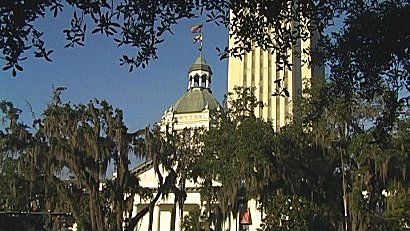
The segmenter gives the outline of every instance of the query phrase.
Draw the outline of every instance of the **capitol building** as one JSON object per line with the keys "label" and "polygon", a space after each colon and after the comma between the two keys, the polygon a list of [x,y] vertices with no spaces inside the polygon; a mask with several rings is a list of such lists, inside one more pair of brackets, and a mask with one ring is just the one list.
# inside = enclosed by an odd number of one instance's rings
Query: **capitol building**
{"label": "capitol building", "polygon": [[[272,122],[274,129],[277,131],[292,120],[292,116],[296,109],[293,104],[301,94],[303,87],[313,79],[323,75],[323,67],[304,65],[304,55],[302,50],[314,46],[315,41],[311,39],[306,41],[298,41],[289,53],[293,66],[292,70],[285,68],[278,68],[275,63],[276,55],[270,51],[265,51],[256,47],[241,58],[230,57],[228,61],[228,92],[232,92],[236,86],[251,87],[255,88],[255,97],[264,103],[264,107],[255,112],[256,116]],[[187,92],[183,95],[168,109],[164,113],[158,124],[161,132],[177,132],[187,129],[201,128],[207,130],[210,126],[212,113],[224,109],[212,93],[212,70],[201,53],[189,69],[187,76]],[[198,209],[202,210],[201,204],[200,185],[192,180],[188,179],[183,183],[187,196],[182,209],[175,205],[175,199],[173,194],[159,200],[154,209],[152,231],[180,231],[181,222],[184,216],[188,215],[191,210]],[[151,161],[147,160],[139,165],[134,171],[139,178],[141,186],[154,189],[158,187],[157,178]],[[241,226],[241,230],[256,231],[262,222],[263,213],[257,209],[257,203],[252,198],[247,204],[251,220],[248,225]],[[222,223],[220,229],[227,231],[239,231],[240,216],[230,214]],[[276,97],[272,96],[275,91],[275,83],[281,78],[284,82],[284,86],[289,90],[289,97]],[[149,226],[149,214],[146,214],[138,223],[136,230],[147,231]],[[136,197],[134,207],[134,212],[138,212],[149,204],[148,200]],[[228,45],[233,46],[235,42],[231,37]],[[220,186],[220,182],[214,181],[213,185]]]}

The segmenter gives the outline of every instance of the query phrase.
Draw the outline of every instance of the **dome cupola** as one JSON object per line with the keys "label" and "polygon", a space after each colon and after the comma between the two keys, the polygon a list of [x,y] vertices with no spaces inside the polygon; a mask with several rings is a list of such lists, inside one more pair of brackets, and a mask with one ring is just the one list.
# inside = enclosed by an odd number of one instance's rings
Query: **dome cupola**
{"label": "dome cupola", "polygon": [[204,110],[215,111],[219,110],[221,107],[219,103],[215,97],[211,93],[208,89],[196,87],[190,90],[177,101],[173,107],[174,112],[178,114],[182,113],[186,113],[201,112]]}
{"label": "dome cupola", "polygon": [[211,85],[212,70],[211,69],[201,54],[196,60],[195,62],[190,68],[188,72],[189,77],[188,90],[190,90],[193,88],[202,88],[209,89],[210,91]]}
{"label": "dome cupola", "polygon": [[211,83],[212,71],[201,54],[190,68],[188,72],[189,81],[188,88],[188,92],[181,97],[175,104],[173,107],[174,113],[185,113],[200,112],[204,110],[208,110],[213,111],[222,108],[216,98],[212,94],[211,87]]}

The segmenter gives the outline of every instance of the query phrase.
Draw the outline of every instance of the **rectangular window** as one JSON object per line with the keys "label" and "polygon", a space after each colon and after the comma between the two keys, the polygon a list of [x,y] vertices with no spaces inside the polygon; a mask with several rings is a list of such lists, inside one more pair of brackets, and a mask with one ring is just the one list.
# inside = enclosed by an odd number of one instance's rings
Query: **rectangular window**
{"label": "rectangular window", "polygon": [[268,89],[267,93],[268,99],[267,105],[268,103],[268,120],[271,120],[272,118],[272,96],[273,98],[272,93],[272,56],[271,49],[268,49],[268,64],[267,68],[268,74]]}
{"label": "rectangular window", "polygon": [[247,73],[248,69],[247,64],[248,61],[247,54],[244,54],[243,67],[243,86],[246,87],[247,85]]}
{"label": "rectangular window", "polygon": [[[280,124],[280,112],[281,114],[280,107],[280,96],[275,96],[276,100],[276,108],[275,112],[276,116],[275,120],[276,125],[276,129],[279,130]],[[280,71],[277,70],[276,73],[276,80],[279,79],[280,79]],[[275,87],[276,89],[276,86]]]}
{"label": "rectangular window", "polygon": [[251,52],[251,56],[252,54],[251,59],[251,86],[255,86],[255,55],[256,49],[253,49]]}
{"label": "rectangular window", "polygon": [[[264,74],[264,52],[261,48],[260,50],[259,65],[259,100],[263,101],[264,104],[268,102],[264,102],[263,96],[264,88],[264,84],[263,80]],[[259,117],[263,117],[263,107],[260,107],[259,110]]]}
{"label": "rectangular window", "polygon": [[[284,79],[283,77],[284,82],[284,86],[288,92],[290,92],[289,85],[289,71],[288,67],[285,67],[284,70]],[[284,112],[285,120],[286,122],[290,115],[289,112],[289,98],[291,97],[285,97],[284,104],[285,102],[284,109],[285,107]],[[290,87],[292,87],[291,85]]]}

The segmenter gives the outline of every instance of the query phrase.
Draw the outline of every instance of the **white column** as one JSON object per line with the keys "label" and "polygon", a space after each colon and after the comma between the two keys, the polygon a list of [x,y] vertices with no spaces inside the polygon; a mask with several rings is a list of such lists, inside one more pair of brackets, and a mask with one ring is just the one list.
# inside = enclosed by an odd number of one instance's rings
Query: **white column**
{"label": "white column", "polygon": [[209,88],[209,77],[207,77],[206,80],[205,84],[207,85],[204,87]]}
{"label": "white column", "polygon": [[153,224],[153,231],[159,231],[160,229],[160,206],[158,205],[156,205],[154,209]]}
{"label": "white column", "polygon": [[195,77],[192,77],[190,83],[191,83],[191,87],[190,88],[194,87],[195,81]]}
{"label": "white column", "polygon": [[229,226],[230,230],[238,230],[239,227],[238,226],[237,220],[239,216],[238,215],[236,219],[235,219],[233,214],[231,211],[230,216]]}
{"label": "white column", "polygon": [[179,205],[177,203],[176,207],[175,216],[175,231],[180,231],[181,218],[180,209]]}

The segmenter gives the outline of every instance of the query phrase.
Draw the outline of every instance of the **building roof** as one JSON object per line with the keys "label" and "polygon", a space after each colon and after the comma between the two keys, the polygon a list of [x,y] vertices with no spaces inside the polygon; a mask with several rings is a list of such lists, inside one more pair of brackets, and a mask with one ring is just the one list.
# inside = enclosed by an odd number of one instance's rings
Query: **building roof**
{"label": "building roof", "polygon": [[145,172],[153,167],[153,161],[151,160],[146,160],[136,166],[135,168],[130,171],[134,173],[137,175],[141,174],[141,173]]}
{"label": "building roof", "polygon": [[200,55],[196,60],[195,62],[190,68],[188,72],[189,73],[193,71],[201,70],[209,72],[212,76],[212,71],[208,64],[206,62],[202,55]]}
{"label": "building roof", "polygon": [[175,113],[187,113],[200,112],[207,108],[211,111],[215,111],[218,107],[222,108],[217,100],[211,93],[209,89],[205,88],[201,88],[197,87],[191,89],[177,101],[173,107]]}

